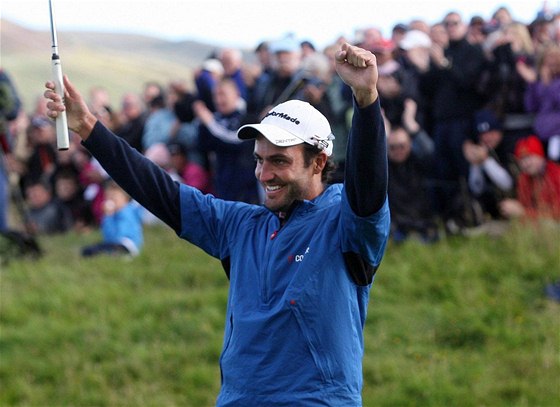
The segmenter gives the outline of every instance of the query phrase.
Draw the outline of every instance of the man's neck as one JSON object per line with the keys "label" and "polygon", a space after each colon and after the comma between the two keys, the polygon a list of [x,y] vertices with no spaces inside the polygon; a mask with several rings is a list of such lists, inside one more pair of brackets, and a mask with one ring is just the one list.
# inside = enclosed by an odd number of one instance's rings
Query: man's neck
{"label": "man's neck", "polygon": [[281,226],[283,226],[291,215],[293,211],[300,201],[296,200],[285,210],[280,210],[275,212],[276,216],[279,218]]}

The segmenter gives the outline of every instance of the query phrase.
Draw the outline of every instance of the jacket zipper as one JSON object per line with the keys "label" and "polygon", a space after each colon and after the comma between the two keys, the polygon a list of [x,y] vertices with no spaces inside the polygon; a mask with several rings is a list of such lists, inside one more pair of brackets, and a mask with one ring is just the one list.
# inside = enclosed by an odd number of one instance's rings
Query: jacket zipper
{"label": "jacket zipper", "polygon": [[283,225],[281,215],[279,217],[279,227],[272,233],[268,237],[270,243],[267,245],[267,249],[265,253],[265,258],[267,259],[265,268],[264,269],[262,277],[262,287],[261,291],[262,305],[264,307],[268,307],[270,300],[270,294],[269,290],[271,283],[271,273],[272,275],[271,260],[274,267],[274,261],[277,259],[269,254],[274,252],[273,248],[274,248],[276,239],[281,230],[289,223],[294,216],[297,211],[296,207],[292,212]]}

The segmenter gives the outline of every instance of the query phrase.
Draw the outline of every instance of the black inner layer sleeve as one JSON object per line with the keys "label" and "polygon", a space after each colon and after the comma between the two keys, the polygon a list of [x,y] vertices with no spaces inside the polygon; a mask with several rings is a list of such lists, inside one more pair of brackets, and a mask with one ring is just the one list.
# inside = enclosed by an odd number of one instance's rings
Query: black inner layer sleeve
{"label": "black inner layer sleeve", "polygon": [[179,235],[181,231],[181,222],[179,192],[180,186],[167,173],[136,150],[130,147],[125,140],[114,135],[99,122],[97,122],[89,138],[82,143],[93,155],[112,178],[135,200],[172,228]]}
{"label": "black inner layer sleeve", "polygon": [[[388,172],[386,138],[384,123],[381,113],[379,98],[371,105],[359,110],[354,100],[354,113],[350,135],[348,139],[347,153],[345,167],[345,188],[351,209],[357,216],[366,217],[377,212],[383,205],[386,199],[388,184]],[[364,118],[368,115],[373,116],[373,122]]]}

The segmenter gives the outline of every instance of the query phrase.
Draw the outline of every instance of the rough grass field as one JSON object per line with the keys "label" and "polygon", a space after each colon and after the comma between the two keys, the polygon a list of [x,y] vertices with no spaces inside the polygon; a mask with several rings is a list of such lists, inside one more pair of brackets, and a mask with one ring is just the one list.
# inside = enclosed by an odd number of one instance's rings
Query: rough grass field
{"label": "rough grass field", "polygon": [[[146,228],[146,250],[135,259],[108,258],[80,259],[79,248],[100,238],[98,234],[56,236],[39,240],[46,253],[39,261],[15,260],[0,271],[0,406],[212,406],[219,389],[220,375],[218,366],[228,285],[219,263],[196,248],[178,239],[170,230],[160,227]],[[399,246],[390,245],[373,287],[365,332],[366,350],[364,361],[364,406],[560,406],[560,305],[544,297],[544,285],[560,277],[559,252],[560,228],[544,224],[538,228],[515,226],[503,237],[456,238],[428,246],[411,241]]]}

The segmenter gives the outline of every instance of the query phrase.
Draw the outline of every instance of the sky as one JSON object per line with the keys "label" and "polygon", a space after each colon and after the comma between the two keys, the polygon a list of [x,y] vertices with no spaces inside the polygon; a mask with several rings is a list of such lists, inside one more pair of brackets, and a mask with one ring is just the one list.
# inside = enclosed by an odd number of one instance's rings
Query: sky
{"label": "sky", "polygon": [[[298,0],[260,0],[256,1],[224,0],[219,1],[211,0],[52,0],[57,31],[80,30],[144,34],[174,41],[185,40],[198,40],[218,45],[252,48],[262,41],[279,38],[291,32],[300,40],[309,40],[318,47],[324,47],[342,35],[351,40],[356,29],[372,26],[379,27],[385,36],[390,36],[391,28],[398,22],[419,18],[431,23],[441,20],[448,10],[458,11],[467,20],[474,15],[480,15],[487,20],[499,6],[506,6],[517,20],[527,23],[531,22],[542,7],[544,0],[382,0],[357,1],[351,0]],[[50,30],[48,0],[1,0],[1,17],[31,29]],[[548,6],[554,10],[560,10],[560,0],[548,0]]]}

